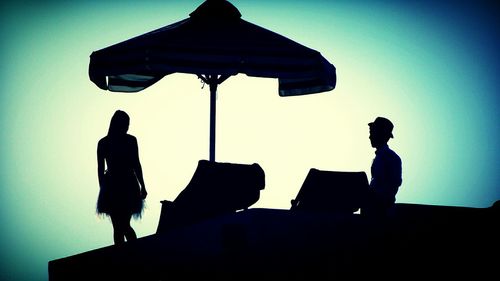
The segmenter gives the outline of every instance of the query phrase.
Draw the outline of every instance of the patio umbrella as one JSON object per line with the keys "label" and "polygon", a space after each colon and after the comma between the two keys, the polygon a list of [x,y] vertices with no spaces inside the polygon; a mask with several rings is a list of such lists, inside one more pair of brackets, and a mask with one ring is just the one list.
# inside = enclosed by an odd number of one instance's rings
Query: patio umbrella
{"label": "patio umbrella", "polygon": [[277,78],[279,83],[279,96],[291,96],[318,93],[333,90],[336,84],[336,76],[335,67],[324,58],[319,52],[269,30],[244,20],[236,7],[224,0],[206,0],[185,19],[94,52],[90,55],[89,77],[99,88],[115,92],[138,92],[152,85],[167,75],[175,73],[185,73],[194,74],[210,86],[210,141],[209,160],[215,161],[215,132],[216,96],[217,87],[229,77],[240,73],[255,77]]}

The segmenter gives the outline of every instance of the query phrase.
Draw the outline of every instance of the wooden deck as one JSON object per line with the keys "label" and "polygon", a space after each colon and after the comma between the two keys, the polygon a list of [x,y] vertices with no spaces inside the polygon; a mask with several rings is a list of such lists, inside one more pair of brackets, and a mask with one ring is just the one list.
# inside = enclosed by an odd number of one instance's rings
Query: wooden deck
{"label": "wooden deck", "polygon": [[70,280],[274,280],[333,280],[354,279],[366,276],[374,278],[450,278],[472,276],[476,280],[496,275],[498,266],[499,234],[498,228],[499,218],[498,204],[488,208],[475,208],[410,204],[399,203],[393,215],[383,221],[368,219],[358,214],[342,215],[323,212],[306,212],[272,209],[250,209],[207,220],[191,225],[174,229],[162,234],[154,234],[120,246],[110,246],[50,261],[49,266],[49,281]]}

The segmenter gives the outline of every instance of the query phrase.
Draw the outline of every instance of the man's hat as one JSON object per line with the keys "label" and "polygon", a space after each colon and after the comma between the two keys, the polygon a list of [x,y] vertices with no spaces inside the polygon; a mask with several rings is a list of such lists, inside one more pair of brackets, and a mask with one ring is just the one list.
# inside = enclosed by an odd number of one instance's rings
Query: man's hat
{"label": "man's hat", "polygon": [[394,126],[390,120],[386,118],[382,117],[377,117],[374,122],[372,122],[367,125],[371,126],[369,127],[378,130],[379,130],[379,132],[386,134],[391,138],[393,138],[392,129],[393,131]]}

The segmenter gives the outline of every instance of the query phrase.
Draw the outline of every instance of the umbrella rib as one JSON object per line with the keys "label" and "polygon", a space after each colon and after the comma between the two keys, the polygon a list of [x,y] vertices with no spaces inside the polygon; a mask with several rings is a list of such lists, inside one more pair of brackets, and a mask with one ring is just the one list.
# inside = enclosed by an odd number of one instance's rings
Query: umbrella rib
{"label": "umbrella rib", "polygon": [[200,74],[197,74],[197,77],[202,80],[205,84],[209,84],[209,83],[206,77]]}
{"label": "umbrella rib", "polygon": [[217,79],[217,83],[220,84],[224,82],[224,81],[230,77],[230,75],[222,75]]}
{"label": "umbrella rib", "polygon": [[214,81],[216,84],[220,84],[222,83],[230,77],[232,75],[223,74],[225,75],[207,75],[203,76],[202,74],[197,74],[197,77],[200,79],[205,83],[211,85],[209,84],[213,84]]}

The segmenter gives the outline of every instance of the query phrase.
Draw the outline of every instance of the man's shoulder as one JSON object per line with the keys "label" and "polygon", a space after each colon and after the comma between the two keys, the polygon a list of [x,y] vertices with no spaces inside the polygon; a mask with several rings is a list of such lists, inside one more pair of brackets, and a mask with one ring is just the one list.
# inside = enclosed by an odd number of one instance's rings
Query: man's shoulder
{"label": "man's shoulder", "polygon": [[126,138],[128,141],[137,142],[137,140],[135,136],[128,134],[126,134]]}
{"label": "man's shoulder", "polygon": [[108,138],[109,140],[108,136],[105,136],[101,138],[98,142],[99,145],[102,145],[108,142]]}
{"label": "man's shoulder", "polygon": [[389,148],[388,149],[388,157],[389,157],[395,161],[397,161],[401,162],[401,159],[399,155],[393,150]]}
{"label": "man's shoulder", "polygon": [[109,136],[105,136],[103,137],[98,141],[98,145],[105,145],[111,142],[116,142],[114,141],[122,142],[124,141],[130,143],[137,143],[137,140],[135,136],[128,134],[125,135],[118,138],[114,138],[111,140]]}
{"label": "man's shoulder", "polygon": [[385,146],[384,149],[381,150],[381,153],[380,153],[383,158],[389,158],[390,160],[397,161],[401,162],[401,159],[399,155],[393,150],[388,146]]}

